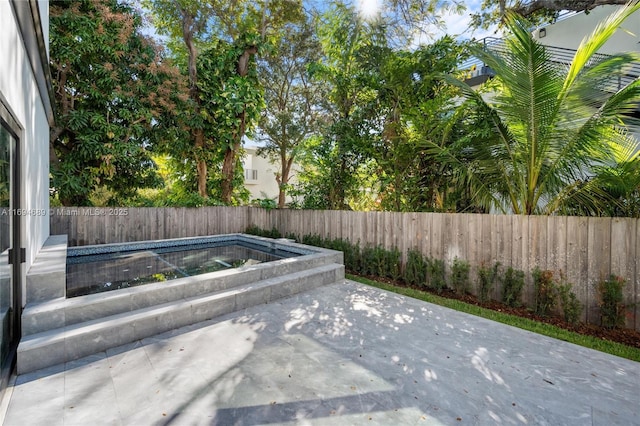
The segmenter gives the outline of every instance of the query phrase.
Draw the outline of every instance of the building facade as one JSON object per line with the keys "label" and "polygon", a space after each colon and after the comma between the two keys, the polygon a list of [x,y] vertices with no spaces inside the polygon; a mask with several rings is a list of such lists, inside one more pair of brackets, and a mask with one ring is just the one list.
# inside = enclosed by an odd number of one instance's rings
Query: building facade
{"label": "building facade", "polygon": [[[245,186],[249,191],[251,200],[262,199],[272,199],[277,203],[279,192],[279,187],[275,176],[280,172],[280,168],[279,164],[275,163],[268,158],[257,154],[258,148],[254,147],[244,147],[245,154],[242,159],[243,168],[244,172]],[[296,181],[296,165],[293,164],[289,184],[294,184]],[[291,197],[287,195],[286,200],[287,203],[291,202]]]}
{"label": "building facade", "polygon": [[[533,31],[534,38],[544,45],[573,50],[577,49],[584,37],[588,36],[595,29],[597,25],[617,10],[621,6],[599,6],[587,13],[582,12],[569,15],[552,24],[542,25]],[[622,52],[635,52],[640,51],[640,17],[640,13],[636,13],[625,20],[622,30],[615,33],[599,51],[604,54],[616,54]]]}
{"label": "building facade", "polygon": [[4,391],[15,360],[16,348],[21,336],[20,316],[26,301],[26,274],[49,234],[49,130],[54,118],[51,79],[49,71],[48,47],[49,27],[48,0],[0,0],[0,7],[0,325],[0,365],[2,373],[0,384],[0,394]]}

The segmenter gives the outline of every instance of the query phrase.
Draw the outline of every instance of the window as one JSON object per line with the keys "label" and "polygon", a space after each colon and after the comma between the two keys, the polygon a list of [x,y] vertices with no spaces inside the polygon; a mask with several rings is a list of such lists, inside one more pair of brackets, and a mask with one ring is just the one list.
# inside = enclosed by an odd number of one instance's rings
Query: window
{"label": "window", "polygon": [[254,169],[245,169],[245,180],[257,180],[258,178],[258,170]]}

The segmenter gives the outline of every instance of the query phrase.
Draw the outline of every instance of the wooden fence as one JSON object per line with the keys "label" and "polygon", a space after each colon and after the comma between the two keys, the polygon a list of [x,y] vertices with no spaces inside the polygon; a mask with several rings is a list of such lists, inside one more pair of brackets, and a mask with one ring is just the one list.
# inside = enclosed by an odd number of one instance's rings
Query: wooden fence
{"label": "wooden fence", "polygon": [[[380,245],[386,248],[398,247],[405,258],[407,249],[417,248],[426,256],[443,259],[449,266],[455,257],[468,261],[472,267],[472,278],[480,265],[492,266],[495,262],[528,272],[523,301],[530,305],[535,297],[530,273],[536,267],[562,273],[574,286],[573,290],[585,307],[581,320],[599,323],[599,314],[596,287],[598,282],[612,274],[624,277],[628,282],[624,290],[625,302],[632,306],[628,311],[626,327],[640,329],[640,220],[627,218],[605,218],[463,214],[284,210],[267,210],[251,207],[204,207],[200,208],[54,208],[51,212],[51,235],[67,234],[71,245],[84,245],[242,232],[252,225],[265,229],[276,228],[283,233],[292,233],[298,235],[315,234],[328,238],[342,238],[365,245]],[[495,289],[494,297],[499,298],[499,289]]]}

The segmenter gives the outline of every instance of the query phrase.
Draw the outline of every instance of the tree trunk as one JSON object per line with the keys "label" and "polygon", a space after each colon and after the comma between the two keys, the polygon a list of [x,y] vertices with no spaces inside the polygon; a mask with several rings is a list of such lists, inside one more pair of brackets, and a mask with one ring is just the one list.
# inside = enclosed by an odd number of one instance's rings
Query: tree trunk
{"label": "tree trunk", "polygon": [[236,155],[240,148],[240,142],[238,141],[234,142],[232,147],[227,148],[225,152],[222,169],[221,196],[221,201],[227,205],[231,204],[233,191],[233,179],[237,161],[237,155]]}
{"label": "tree trunk", "polygon": [[[235,135],[233,144],[225,150],[225,152],[222,169],[221,201],[226,204],[231,204],[233,189],[233,179],[237,162],[238,154],[241,144],[242,138],[244,137],[246,129],[246,114],[244,110],[238,115],[240,121],[239,128]],[[248,46],[238,60],[236,70],[240,77],[245,77],[248,73],[250,60],[251,56],[257,53],[257,46]]]}
{"label": "tree trunk", "polygon": [[[198,194],[204,198],[208,198],[207,187],[207,165],[206,160],[197,157],[197,162],[196,166],[197,170],[197,178],[198,190]],[[203,129],[196,129],[194,145],[197,151],[204,150],[205,142]]]}
{"label": "tree trunk", "polygon": [[280,177],[277,180],[279,189],[278,200],[278,208],[281,209],[285,207],[286,201],[286,195],[285,188],[289,181],[290,177],[290,172],[293,161],[293,156],[287,159],[285,154],[281,158],[281,168],[282,172]]}
{"label": "tree trunk", "polygon": [[[190,87],[189,94],[190,98],[194,101],[194,113],[197,117],[200,113],[200,106],[201,102],[197,85],[197,50],[193,39],[196,22],[194,16],[184,9],[180,9],[182,20],[182,25],[183,39],[188,50],[188,66]],[[207,185],[207,165],[205,160],[199,157],[205,147],[205,139],[203,129],[195,129],[194,138],[194,145],[196,152],[196,164],[198,192],[201,197],[208,198]]]}

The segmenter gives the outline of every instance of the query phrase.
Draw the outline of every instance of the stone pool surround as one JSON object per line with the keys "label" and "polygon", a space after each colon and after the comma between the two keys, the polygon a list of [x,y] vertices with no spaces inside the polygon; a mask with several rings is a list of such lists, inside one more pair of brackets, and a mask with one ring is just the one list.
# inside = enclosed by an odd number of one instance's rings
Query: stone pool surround
{"label": "stone pool surround", "polygon": [[[43,247],[28,275],[28,302],[22,316],[22,339],[18,349],[17,369],[19,374],[83,357],[176,328],[256,305],[269,302],[320,286],[339,282],[344,279],[343,253],[294,243],[289,240],[276,240],[242,234],[227,234],[216,238],[232,241],[243,240],[266,248],[275,247],[292,252],[298,252],[300,256],[128,288],[70,298],[65,297],[66,281],[66,236],[52,236]],[[177,238],[175,244],[187,244],[215,237]],[[113,250],[104,246],[84,246],[88,250]],[[162,244],[161,240],[136,243],[148,246]],[[130,247],[131,243],[113,245]]]}
{"label": "stone pool surround", "polygon": [[160,247],[173,247],[212,242],[243,241],[266,249],[277,248],[301,255],[310,255],[322,252],[326,250],[295,243],[291,240],[285,238],[276,240],[244,234],[226,234],[222,235],[178,238],[169,240],[154,240],[135,242],[68,247],[67,235],[59,235],[51,236],[47,239],[28,272],[26,278],[27,285],[26,304],[37,303],[66,297],[66,260],[68,252],[74,256],[84,255],[114,253],[126,247],[127,250],[142,250]]}

